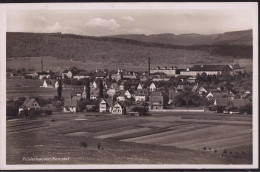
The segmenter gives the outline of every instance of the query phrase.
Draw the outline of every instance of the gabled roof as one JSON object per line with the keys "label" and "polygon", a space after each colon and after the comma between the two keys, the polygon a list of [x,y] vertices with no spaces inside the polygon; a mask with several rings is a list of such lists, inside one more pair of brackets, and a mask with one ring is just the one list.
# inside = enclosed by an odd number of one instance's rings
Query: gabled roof
{"label": "gabled roof", "polygon": [[217,92],[213,92],[215,93],[212,93],[214,98],[222,98],[233,97],[234,95],[230,93],[226,92],[220,92],[222,93]]}
{"label": "gabled roof", "polygon": [[140,89],[136,91],[135,91],[134,95],[135,93],[135,96],[147,96],[148,95],[148,91],[145,89]]}
{"label": "gabled roof", "polygon": [[113,98],[112,97],[110,98],[105,99],[106,103],[111,107],[113,106]]}
{"label": "gabled roof", "polygon": [[77,101],[81,100],[81,97],[77,96],[74,96],[73,95],[72,100],[76,100]]}
{"label": "gabled roof", "polygon": [[82,87],[74,87],[70,94],[70,96],[77,96],[77,94],[82,94],[84,90]]}
{"label": "gabled roof", "polygon": [[107,74],[104,72],[97,72],[93,75],[95,75],[95,77],[105,77]]}
{"label": "gabled roof", "polygon": [[247,99],[233,99],[232,101],[232,105],[236,107],[238,107],[242,106],[242,107],[250,103],[251,102]]}
{"label": "gabled roof", "polygon": [[117,106],[121,106],[122,109],[125,109],[125,107],[123,103],[121,102],[115,102],[114,106],[113,107]]}
{"label": "gabled roof", "polygon": [[77,101],[76,100],[66,99],[65,99],[64,103],[64,107],[76,107],[77,105]]}
{"label": "gabled roof", "polygon": [[162,96],[162,92],[158,91],[153,91],[155,92],[152,92],[150,96]]}
{"label": "gabled roof", "polygon": [[230,99],[228,98],[217,98],[216,101],[216,105],[219,106],[224,106],[224,107],[229,105],[230,103]]}
{"label": "gabled roof", "polygon": [[37,72],[38,75],[50,75],[50,73],[48,72],[42,71],[44,72]]}
{"label": "gabled roof", "polygon": [[83,71],[79,73],[75,76],[88,76],[92,75],[88,72]]}
{"label": "gabled roof", "polygon": [[232,69],[228,66],[230,65],[195,65],[189,69],[191,70],[189,71],[222,71],[226,69],[230,69],[230,70]]}
{"label": "gabled roof", "polygon": [[27,98],[24,102],[20,107],[21,108],[31,108],[36,106],[34,106],[32,105],[36,103],[38,105],[35,107],[39,108],[40,107],[36,100],[33,98]]}

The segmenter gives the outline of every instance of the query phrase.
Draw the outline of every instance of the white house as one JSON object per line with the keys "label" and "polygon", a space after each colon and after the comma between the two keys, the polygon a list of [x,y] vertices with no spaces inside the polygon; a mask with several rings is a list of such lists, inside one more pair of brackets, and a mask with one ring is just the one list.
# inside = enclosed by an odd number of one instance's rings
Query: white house
{"label": "white house", "polygon": [[209,101],[210,100],[214,97],[212,93],[210,92],[209,92],[206,97]]}
{"label": "white house", "polygon": [[134,97],[136,102],[141,102],[146,101],[147,97],[148,97],[148,93],[147,90],[138,90],[135,92],[135,96]]}
{"label": "white house", "polygon": [[39,87],[49,88],[53,88],[52,83],[50,80],[44,80],[43,85]]}
{"label": "white house", "polygon": [[149,88],[151,92],[152,91],[156,91],[157,88],[155,84],[153,83],[151,83]]}
{"label": "white house", "polygon": [[118,103],[117,103],[113,106],[112,110],[112,114],[120,115],[124,115],[126,113],[126,109],[125,108],[122,104]]}
{"label": "white house", "polygon": [[94,81],[91,86],[92,89],[96,89],[97,87],[97,83]]}
{"label": "white house", "polygon": [[144,87],[142,83],[139,83],[137,87],[137,90],[142,90]]}
{"label": "white house", "polygon": [[130,90],[126,90],[124,95],[129,99],[133,97],[133,92]]}
{"label": "white house", "polygon": [[199,95],[203,95],[203,94],[207,93],[207,91],[204,87],[200,87],[198,90]]}
{"label": "white house", "polygon": [[69,112],[76,113],[77,103],[77,101],[76,100],[66,99],[65,100],[63,110],[63,112]]}
{"label": "white house", "polygon": [[116,100],[121,102],[125,102],[126,101],[126,97],[124,95],[121,95],[117,96]]}
{"label": "white house", "polygon": [[113,99],[111,98],[109,99],[102,99],[99,105],[99,112],[102,112],[100,113],[105,112],[111,112],[112,111],[113,103]]}
{"label": "white house", "polygon": [[58,88],[59,86],[59,82],[57,80],[55,83],[55,88]]}

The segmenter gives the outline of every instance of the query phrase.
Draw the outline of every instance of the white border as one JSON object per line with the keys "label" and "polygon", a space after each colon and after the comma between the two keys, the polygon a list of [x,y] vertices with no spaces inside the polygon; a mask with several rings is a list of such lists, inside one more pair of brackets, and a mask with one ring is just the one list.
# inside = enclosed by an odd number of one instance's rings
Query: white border
{"label": "white border", "polygon": [[[0,136],[1,140],[0,145],[0,169],[16,170],[35,169],[250,169],[259,168],[258,159],[258,121],[258,6],[257,2],[232,2],[210,3],[186,3],[182,2],[178,3],[157,3],[151,3],[51,3],[31,4],[33,3],[25,4],[0,4],[0,55],[2,60],[0,62],[1,66],[0,71],[0,80],[1,82],[0,93],[1,98],[0,103],[1,116],[0,121]],[[6,114],[5,110],[6,104],[6,63],[6,14],[7,10],[35,10],[38,9],[66,10],[81,9],[143,9],[141,10],[155,9],[209,9],[207,10],[216,9],[226,10],[231,9],[247,9],[252,11],[253,15],[253,81],[253,151],[253,165],[193,165],[189,164],[177,165],[140,165],[136,164],[118,165],[99,165],[101,164],[93,165],[6,165],[6,118],[4,114]]]}

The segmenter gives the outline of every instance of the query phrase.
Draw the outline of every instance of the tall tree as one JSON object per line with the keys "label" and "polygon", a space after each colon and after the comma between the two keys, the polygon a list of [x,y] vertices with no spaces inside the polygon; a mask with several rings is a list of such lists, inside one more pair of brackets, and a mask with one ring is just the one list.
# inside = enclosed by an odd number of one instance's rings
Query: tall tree
{"label": "tall tree", "polygon": [[103,98],[103,83],[102,79],[100,79],[99,84],[99,98]]}
{"label": "tall tree", "polygon": [[86,78],[86,98],[89,99],[90,99],[90,82],[89,78]]}
{"label": "tall tree", "polygon": [[62,96],[62,83],[60,78],[58,81],[58,83],[59,85],[57,89],[58,100],[60,100],[61,102]]}

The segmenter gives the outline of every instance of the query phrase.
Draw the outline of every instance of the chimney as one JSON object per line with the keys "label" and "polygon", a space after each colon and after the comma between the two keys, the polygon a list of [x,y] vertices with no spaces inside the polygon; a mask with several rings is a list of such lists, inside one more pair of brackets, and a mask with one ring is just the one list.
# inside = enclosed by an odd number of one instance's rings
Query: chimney
{"label": "chimney", "polygon": [[150,77],[150,57],[148,57],[148,74]]}
{"label": "chimney", "polygon": [[43,63],[41,58],[41,67],[43,73]]}

